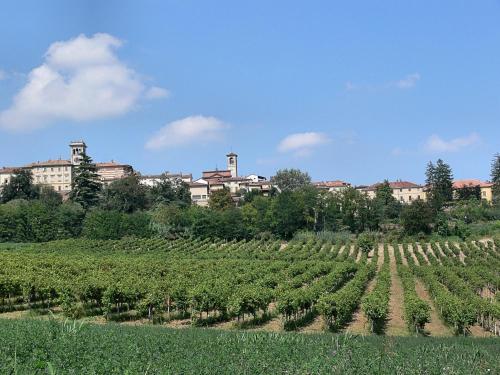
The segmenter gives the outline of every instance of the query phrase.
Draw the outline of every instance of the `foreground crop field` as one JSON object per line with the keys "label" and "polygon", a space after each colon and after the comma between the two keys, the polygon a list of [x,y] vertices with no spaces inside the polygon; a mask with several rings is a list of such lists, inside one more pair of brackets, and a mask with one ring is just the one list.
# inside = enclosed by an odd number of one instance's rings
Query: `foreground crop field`
{"label": "foreground crop field", "polygon": [[15,247],[3,246],[0,252],[0,313],[7,317],[14,312],[30,311],[41,315],[49,313],[98,321],[136,322],[142,324],[158,323],[172,327],[201,326],[230,329],[291,330],[314,332],[329,330],[365,334],[409,335],[420,334],[435,336],[471,334],[475,336],[500,335],[500,309],[498,289],[500,285],[500,246],[492,241],[451,243],[380,244],[368,253],[364,253],[353,243],[333,243],[322,239],[296,240],[286,244],[271,241],[221,242],[182,239],[173,241],[125,239],[118,241],[70,240]]}
{"label": "foreground crop field", "polygon": [[131,327],[115,324],[101,326],[85,324],[61,324],[54,321],[22,320],[0,320],[0,373],[5,374],[70,374],[307,374],[500,374],[497,339],[404,337],[358,336],[323,334],[308,335],[293,333],[238,332],[196,329],[174,330],[156,326],[142,327]]}

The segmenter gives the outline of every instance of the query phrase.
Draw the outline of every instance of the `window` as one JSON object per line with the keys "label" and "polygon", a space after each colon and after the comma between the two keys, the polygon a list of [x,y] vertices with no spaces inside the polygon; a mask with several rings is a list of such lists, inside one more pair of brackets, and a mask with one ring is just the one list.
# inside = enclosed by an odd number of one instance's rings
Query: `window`
{"label": "window", "polygon": [[404,199],[402,195],[400,198],[400,202],[401,200],[403,203]]}
{"label": "window", "polygon": [[420,195],[419,196],[418,194],[417,199],[420,200]]}
{"label": "window", "polygon": [[193,195],[192,198],[194,200],[200,200],[201,199],[201,195]]}
{"label": "window", "polygon": [[404,189],[400,188],[400,192],[403,192],[403,190]]}
{"label": "window", "polygon": [[411,188],[408,188],[408,191],[411,192]]}
{"label": "window", "polygon": [[482,196],[486,196],[486,191],[483,191],[482,194]]}
{"label": "window", "polygon": [[55,168],[51,167],[51,172],[55,171],[54,170],[54,169]]}
{"label": "window", "polygon": [[61,191],[61,186],[58,186],[58,191]]}
{"label": "window", "polygon": [[413,200],[412,199],[412,196],[409,196],[409,201]]}

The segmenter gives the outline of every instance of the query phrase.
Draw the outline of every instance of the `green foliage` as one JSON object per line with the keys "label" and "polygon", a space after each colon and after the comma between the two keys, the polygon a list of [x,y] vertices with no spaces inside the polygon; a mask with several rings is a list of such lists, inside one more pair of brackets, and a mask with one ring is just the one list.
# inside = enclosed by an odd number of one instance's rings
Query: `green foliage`
{"label": "green foliage", "polygon": [[229,190],[225,188],[213,191],[210,195],[209,200],[209,207],[214,210],[218,210],[221,211],[235,207],[235,204]]}
{"label": "green foliage", "polygon": [[29,200],[38,198],[39,194],[39,190],[37,186],[33,185],[33,178],[30,170],[23,169],[19,169],[14,171],[14,176],[10,179],[9,183],[4,186],[0,191],[0,202],[3,203],[10,202],[8,201],[19,199]]}
{"label": "green foliage", "polygon": [[82,235],[88,238],[99,239],[119,239],[125,236],[147,237],[151,235],[150,221],[150,217],[148,213],[143,213],[139,212],[131,214],[127,214],[116,211],[109,211],[97,209],[93,209],[87,213],[83,223]]}
{"label": "green foliage", "polygon": [[406,234],[411,235],[415,235],[421,232],[427,234],[431,232],[431,225],[434,219],[434,215],[432,210],[430,206],[425,202],[421,200],[414,200],[411,204],[404,206],[401,216],[401,223]]}
{"label": "green foliage", "polygon": [[491,178],[491,182],[493,183],[492,191],[493,195],[493,199],[496,203],[500,203],[500,153],[496,153],[498,154],[495,154],[493,160],[491,164],[491,170],[490,174]]}
{"label": "green foliage", "polygon": [[147,191],[147,187],[141,185],[138,176],[134,175],[122,178],[113,182],[103,190],[103,194],[101,206],[107,210],[112,210],[127,213],[132,213],[136,211],[144,210],[148,208]]}
{"label": "green foliage", "polygon": [[358,247],[364,252],[367,253],[371,251],[375,247],[376,243],[376,239],[373,233],[363,232],[358,236],[357,243]]}
{"label": "green foliage", "polygon": [[445,163],[440,159],[438,159],[435,165],[431,162],[428,163],[426,174],[426,184],[428,189],[427,196],[428,201],[435,210],[439,210],[446,204],[452,201],[453,197],[453,176],[452,171],[449,165]]}
{"label": "green foliage", "polygon": [[303,172],[297,169],[282,169],[277,171],[275,175],[271,178],[271,182],[276,186],[283,192],[288,191],[294,191],[302,188],[307,186],[311,184],[311,178],[307,172]]}
{"label": "green foliage", "polygon": [[70,198],[73,202],[78,203],[85,209],[96,206],[99,202],[99,194],[101,190],[101,185],[97,171],[97,167],[92,161],[91,157],[84,153],[81,154],[81,162],[78,166],[74,168],[73,174],[72,189],[70,193]]}
{"label": "green foliage", "polygon": [[189,189],[189,185],[178,178],[173,180],[162,173],[160,182],[154,184],[154,185],[149,192],[151,204],[175,204],[181,206],[189,206],[191,203],[191,195]]}

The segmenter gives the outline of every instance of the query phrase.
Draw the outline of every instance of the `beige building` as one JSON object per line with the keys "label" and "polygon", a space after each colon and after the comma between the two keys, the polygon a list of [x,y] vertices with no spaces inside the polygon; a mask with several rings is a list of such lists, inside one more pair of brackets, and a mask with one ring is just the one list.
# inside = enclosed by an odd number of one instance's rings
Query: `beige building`
{"label": "beige building", "polygon": [[480,188],[480,193],[481,199],[486,201],[491,204],[493,197],[492,190],[493,184],[489,182],[484,182],[480,180],[476,179],[463,179],[461,180],[455,180],[453,183],[454,196],[457,197],[457,190],[465,188],[469,188],[478,187]]}
{"label": "beige building", "polygon": [[[426,194],[424,190],[424,186],[416,184],[412,182],[404,181],[394,181],[389,183],[390,188],[391,187],[394,198],[402,203],[410,203],[415,200],[420,200],[418,199],[426,200]],[[359,188],[359,190],[367,194],[369,198],[375,198],[376,194],[376,188],[383,183],[377,183],[367,187]]]}
{"label": "beige building", "polygon": [[227,169],[223,170],[212,170],[202,172],[202,177],[196,180],[190,184],[191,198],[193,203],[202,206],[207,206],[211,192],[225,188],[229,190],[235,201],[240,200],[242,195],[249,191],[259,191],[264,195],[268,195],[272,188],[271,184],[265,177],[255,174],[251,174],[247,176],[238,176],[238,155],[232,152],[226,155]]}
{"label": "beige building", "polygon": [[318,188],[318,189],[330,192],[339,192],[344,190],[349,187],[351,187],[351,184],[340,180],[337,180],[333,181],[326,181],[316,182],[312,184]]}
{"label": "beige building", "polygon": [[[71,186],[74,170],[82,161],[82,155],[86,150],[87,147],[84,141],[74,141],[70,143],[70,157],[68,160],[62,159],[56,159],[44,161],[38,161],[22,167],[13,167],[0,169],[0,187],[8,183],[14,174],[15,169],[21,169],[30,170],[32,174],[34,184],[50,186],[56,191],[62,194],[68,194],[71,190]],[[96,163],[97,173],[102,183],[106,185],[114,181],[132,174],[134,169],[129,165],[119,163],[113,161],[106,163]]]}

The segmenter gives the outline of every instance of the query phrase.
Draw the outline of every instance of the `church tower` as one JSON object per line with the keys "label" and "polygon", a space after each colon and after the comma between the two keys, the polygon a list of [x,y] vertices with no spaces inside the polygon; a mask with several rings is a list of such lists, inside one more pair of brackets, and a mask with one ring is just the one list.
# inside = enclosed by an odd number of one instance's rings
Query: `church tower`
{"label": "church tower", "polygon": [[82,160],[81,155],[84,153],[86,153],[86,149],[87,147],[84,141],[80,140],[81,141],[75,141],[70,143],[71,155],[71,164],[74,165],[78,165],[80,164]]}
{"label": "church tower", "polygon": [[227,171],[228,169],[231,173],[232,178],[233,177],[237,177],[238,175],[238,163],[237,161],[238,155],[232,152],[228,154],[227,155]]}

